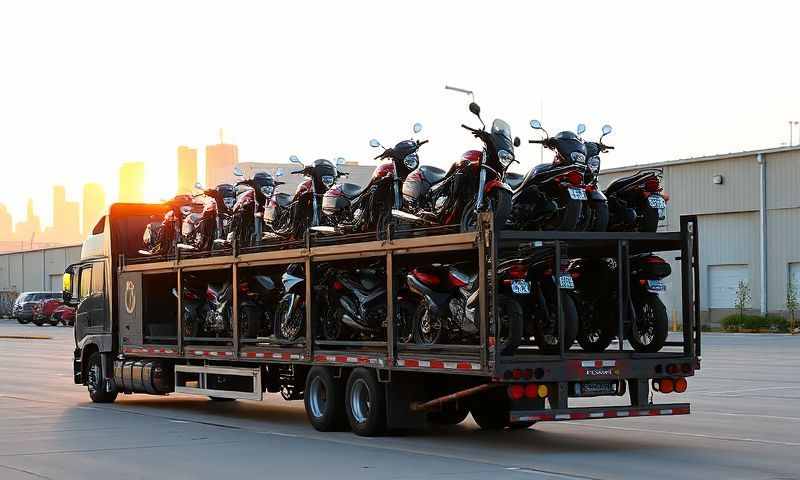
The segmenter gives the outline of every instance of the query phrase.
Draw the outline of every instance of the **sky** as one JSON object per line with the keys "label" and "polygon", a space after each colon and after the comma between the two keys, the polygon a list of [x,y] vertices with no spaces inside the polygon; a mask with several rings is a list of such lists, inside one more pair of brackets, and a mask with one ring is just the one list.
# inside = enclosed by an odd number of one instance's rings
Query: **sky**
{"label": "sky", "polygon": [[116,199],[116,171],[123,161],[145,161],[149,201],[173,194],[177,145],[200,146],[218,141],[218,128],[224,128],[226,141],[238,144],[240,161],[284,161],[293,153],[304,159],[340,156],[365,163],[376,154],[367,143],[372,136],[388,144],[410,137],[413,122],[424,124],[421,163],[445,167],[476,143],[459,125],[477,123],[467,110],[468,96],[443,90],[445,83],[473,90],[487,120],[503,117],[523,142],[516,155],[525,170],[540,162],[540,149],[524,141],[537,137],[527,123],[537,117],[551,133],[586,123],[588,140],[598,136],[602,124],[611,124],[615,131],[606,141],[617,149],[604,157],[603,168],[781,145],[789,140],[788,120],[800,120],[800,83],[798,77],[800,3],[793,2],[427,1],[337,2],[71,1],[8,0],[0,3],[0,163],[3,172],[0,199],[20,221],[27,197],[32,197],[45,225],[49,224],[52,184],[66,184],[68,200],[79,200],[83,182],[102,182],[110,199]]}

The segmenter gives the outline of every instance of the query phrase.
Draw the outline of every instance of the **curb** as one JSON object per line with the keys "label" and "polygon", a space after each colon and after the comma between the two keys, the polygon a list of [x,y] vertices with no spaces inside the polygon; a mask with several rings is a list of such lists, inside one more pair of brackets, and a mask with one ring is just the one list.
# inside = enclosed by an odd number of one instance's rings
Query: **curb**
{"label": "curb", "polygon": [[0,335],[0,339],[17,339],[40,340],[50,340],[53,338],[48,336],[25,335]]}

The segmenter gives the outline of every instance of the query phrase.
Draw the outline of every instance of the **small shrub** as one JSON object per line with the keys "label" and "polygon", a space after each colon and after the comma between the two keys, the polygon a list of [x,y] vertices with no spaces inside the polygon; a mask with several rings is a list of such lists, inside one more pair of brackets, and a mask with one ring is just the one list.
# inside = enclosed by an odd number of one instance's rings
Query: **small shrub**
{"label": "small shrub", "polygon": [[734,315],[729,315],[721,319],[721,326],[724,331],[737,331],[741,326],[741,320],[739,314],[732,314]]}
{"label": "small shrub", "polygon": [[778,333],[788,333],[789,331],[790,322],[786,318],[779,316],[768,315],[766,318],[769,324],[770,331]]}
{"label": "small shrub", "polygon": [[759,331],[757,330],[766,330],[774,332],[785,333],[789,331],[789,322],[783,317],[772,315],[763,316],[757,315],[741,315],[737,313],[725,317],[721,320],[721,324],[723,331],[734,332],[740,329]]}

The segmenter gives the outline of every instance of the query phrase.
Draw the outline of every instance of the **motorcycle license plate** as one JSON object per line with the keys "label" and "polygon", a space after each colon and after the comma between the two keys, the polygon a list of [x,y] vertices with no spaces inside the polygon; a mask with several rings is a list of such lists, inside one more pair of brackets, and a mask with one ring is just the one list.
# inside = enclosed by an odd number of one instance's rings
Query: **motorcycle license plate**
{"label": "motorcycle license plate", "polygon": [[512,280],[511,287],[513,294],[525,295],[530,294],[530,283],[525,280]]}
{"label": "motorcycle license plate", "polygon": [[587,196],[585,190],[577,188],[568,188],[569,196],[570,194],[571,199],[576,200],[587,200]]}
{"label": "motorcycle license plate", "polygon": [[563,289],[574,289],[574,282],[572,276],[568,275],[561,275],[560,278],[560,288]]}
{"label": "motorcycle license plate", "polygon": [[662,210],[666,209],[666,203],[663,197],[657,195],[653,195],[648,198],[648,202],[651,208]]}
{"label": "motorcycle license plate", "polygon": [[663,292],[667,290],[666,285],[662,282],[658,280],[647,280],[647,291],[654,293]]}

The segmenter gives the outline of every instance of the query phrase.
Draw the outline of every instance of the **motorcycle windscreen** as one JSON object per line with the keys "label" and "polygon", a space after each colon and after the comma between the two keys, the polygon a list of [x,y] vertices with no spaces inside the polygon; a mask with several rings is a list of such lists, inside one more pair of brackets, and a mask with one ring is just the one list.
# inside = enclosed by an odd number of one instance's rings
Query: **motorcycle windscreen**
{"label": "motorcycle windscreen", "polygon": [[494,146],[497,150],[505,150],[510,153],[514,153],[513,141],[509,124],[500,118],[494,120],[491,129],[491,133]]}

